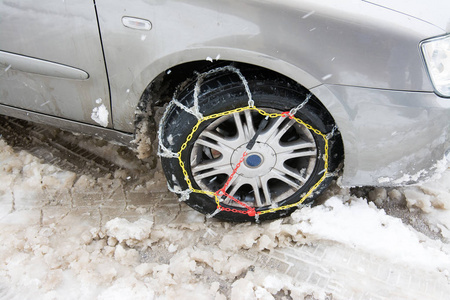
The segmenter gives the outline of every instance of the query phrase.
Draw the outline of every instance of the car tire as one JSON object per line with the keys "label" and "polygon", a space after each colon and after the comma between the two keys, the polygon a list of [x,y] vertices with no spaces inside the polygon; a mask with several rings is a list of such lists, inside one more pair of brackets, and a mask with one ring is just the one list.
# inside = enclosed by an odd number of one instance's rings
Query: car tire
{"label": "car tire", "polygon": [[[315,96],[311,95],[309,91],[288,79],[269,76],[256,72],[248,72],[243,76],[227,71],[209,74],[187,85],[167,109],[160,128],[160,144],[173,155],[163,155],[162,164],[169,186],[180,194],[181,199],[197,211],[223,220],[239,222],[274,219],[289,215],[299,206],[312,203],[329,184],[342,158],[342,148],[334,122]],[[252,150],[247,150],[249,140],[253,137],[260,126],[261,132]],[[235,174],[227,187],[218,192],[229,180],[234,170]],[[250,103],[260,110],[248,109]],[[292,111],[303,103],[303,107],[296,111]],[[247,157],[241,157],[246,149]],[[265,125],[260,125],[266,118]]]}

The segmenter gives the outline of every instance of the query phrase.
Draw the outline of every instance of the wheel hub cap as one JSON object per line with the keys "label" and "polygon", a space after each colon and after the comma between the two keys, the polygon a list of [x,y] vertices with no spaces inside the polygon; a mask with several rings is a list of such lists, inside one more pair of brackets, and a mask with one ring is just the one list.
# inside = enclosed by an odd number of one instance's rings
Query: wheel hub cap
{"label": "wheel hub cap", "polygon": [[253,154],[249,156],[248,156],[246,160],[245,161],[246,166],[250,167],[251,168],[257,168],[262,162],[262,157],[258,154]]}
{"label": "wheel hub cap", "polygon": [[262,176],[268,173],[273,169],[276,164],[277,159],[276,152],[268,144],[264,143],[256,143],[250,151],[246,149],[247,143],[242,145],[236,149],[231,157],[231,161],[230,162],[233,169],[236,168],[236,165],[242,157],[244,152],[247,151],[248,153],[245,159],[243,164],[238,168],[237,174],[248,178],[252,178],[256,176]]}
{"label": "wheel hub cap", "polygon": [[[262,119],[261,115],[257,112],[246,110],[245,111],[220,117],[203,130],[196,140],[190,156],[193,179],[198,185],[200,189],[215,192],[223,187],[228,182],[227,194],[252,207],[260,207],[274,205],[286,199],[298,191],[305,183],[313,172],[317,157],[316,146],[313,136],[306,127],[292,119],[280,117],[270,119],[268,124],[260,134],[251,151],[246,148],[249,142],[253,138]],[[224,205],[242,208],[240,204],[227,197],[222,200]],[[244,152],[248,153],[238,168],[237,165],[242,159]],[[281,113],[267,108],[267,112]],[[235,176],[229,177],[236,170]]]}

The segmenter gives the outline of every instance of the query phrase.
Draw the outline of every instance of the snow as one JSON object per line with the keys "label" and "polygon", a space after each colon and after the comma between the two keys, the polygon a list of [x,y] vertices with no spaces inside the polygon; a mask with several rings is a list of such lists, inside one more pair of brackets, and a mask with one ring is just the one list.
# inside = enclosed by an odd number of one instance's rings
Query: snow
{"label": "snow", "polygon": [[207,61],[212,62],[215,60],[218,61],[220,59],[221,55],[219,54],[213,59],[212,57],[208,56],[206,59]]}
{"label": "snow", "polygon": [[330,79],[332,76],[332,74],[328,74],[322,77],[323,82],[324,81]]}
{"label": "snow", "polygon": [[387,259],[396,258],[396,262],[418,265],[425,269],[437,269],[450,270],[450,257],[441,251],[439,245],[429,238],[412,231],[398,219],[388,216],[383,210],[379,210],[373,203],[369,203],[364,199],[355,199],[349,204],[345,204],[339,197],[332,197],[321,208],[308,208],[295,212],[292,217],[298,225],[298,230],[308,237],[308,241],[317,240],[332,240],[368,252],[377,253]]}
{"label": "snow", "polygon": [[138,158],[143,159],[148,158],[152,153],[152,146],[153,144],[151,139],[148,134],[149,124],[147,119],[145,119],[139,123],[137,127],[135,138],[134,142],[137,146],[136,150]]}
{"label": "snow", "polygon": [[92,112],[91,115],[91,119],[95,121],[97,123],[104,127],[107,127],[109,122],[109,114],[108,110],[104,104],[102,104],[102,99],[98,98],[95,102],[100,105],[98,107],[94,107]]}
{"label": "snow", "polygon": [[315,11],[312,11],[308,13],[303,16],[302,19],[305,19],[309,17],[315,13]]}
{"label": "snow", "polygon": [[[445,299],[450,289],[450,171],[447,165],[440,176],[417,186],[353,190],[333,185],[320,199],[321,205],[296,210],[289,218],[256,224],[233,224],[206,218],[185,205],[157,185],[143,175],[134,175],[125,169],[104,177],[76,174],[45,163],[23,150],[15,150],[0,138],[0,240],[0,299],[259,299]],[[137,168],[138,164],[113,145],[91,142],[81,139],[80,145],[101,153],[125,166]],[[131,182],[138,176],[144,176],[136,185]]]}

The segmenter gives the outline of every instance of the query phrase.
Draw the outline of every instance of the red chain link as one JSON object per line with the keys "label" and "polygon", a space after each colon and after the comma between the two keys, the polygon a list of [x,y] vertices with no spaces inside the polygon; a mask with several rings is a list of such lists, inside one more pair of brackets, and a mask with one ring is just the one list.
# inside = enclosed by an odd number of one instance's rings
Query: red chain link
{"label": "red chain link", "polygon": [[227,181],[224,186],[215,193],[217,196],[221,196],[225,194],[225,191],[229,185],[233,177],[234,177],[242,163],[247,155],[247,153],[248,152],[244,151],[243,155],[240,159],[232,173],[229,177]]}
{"label": "red chain link", "polygon": [[288,111],[286,112],[281,113],[281,117],[289,117],[291,119],[295,118],[294,117],[294,115],[293,115]]}
{"label": "red chain link", "polygon": [[240,159],[224,186],[222,188],[215,192],[215,195],[219,197],[224,196],[229,198],[240,205],[247,209],[247,211],[243,211],[235,209],[228,208],[220,206],[219,209],[223,211],[227,211],[229,212],[247,214],[250,216],[255,216],[256,212],[255,209],[249,206],[241,201],[226,193],[226,190],[230,183],[232,179],[236,174],[242,163],[247,155],[247,151],[244,151],[243,155]]}
{"label": "red chain link", "polygon": [[221,210],[236,212],[240,213],[247,214],[250,216],[255,216],[256,213],[255,208],[249,206],[241,201],[237,199],[225,192],[223,195],[231,199],[240,205],[247,209],[247,211],[241,211],[234,209],[224,208],[226,207],[220,207]]}

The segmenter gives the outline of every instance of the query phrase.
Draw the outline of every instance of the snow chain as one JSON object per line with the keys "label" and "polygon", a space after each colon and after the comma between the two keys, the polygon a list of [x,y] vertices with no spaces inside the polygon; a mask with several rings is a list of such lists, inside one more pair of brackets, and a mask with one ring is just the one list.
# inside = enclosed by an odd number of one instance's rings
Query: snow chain
{"label": "snow chain", "polygon": [[[165,112],[160,122],[158,135],[159,143],[158,156],[177,159],[182,170],[188,189],[177,193],[183,196],[180,201],[188,200],[191,193],[195,193],[204,194],[214,198],[218,208],[208,217],[211,217],[222,211],[226,211],[234,213],[246,214],[254,218],[258,221],[260,215],[288,209],[297,206],[301,206],[306,199],[313,193],[328,176],[328,167],[329,159],[328,155],[329,145],[328,141],[334,133],[335,129],[328,135],[323,133],[300,119],[295,117],[295,113],[306,105],[312,95],[309,93],[303,102],[289,111],[281,113],[268,113],[262,109],[256,107],[246,80],[239,70],[231,66],[225,66],[198,75],[194,93],[194,106],[189,108],[182,104],[174,97],[167,107]],[[187,146],[202,123],[209,120],[216,119],[220,117],[242,112],[247,110],[252,110],[257,111],[260,115],[270,118],[287,117],[294,120],[319,136],[324,140],[325,146],[325,151],[323,156],[324,164],[324,170],[321,172],[322,176],[309,191],[304,194],[296,203],[276,207],[272,207],[264,210],[257,211],[253,208],[234,198],[225,192],[225,187],[215,192],[196,189],[193,186],[182,159],[182,155]],[[238,75],[244,86],[248,96],[248,106],[206,116],[201,115],[198,105],[198,96],[201,84],[208,75],[224,71],[229,71]],[[174,105],[195,116],[198,120],[178,152],[172,152],[165,147],[162,141],[162,136],[163,126],[170,110]],[[221,206],[220,196],[229,197],[235,202],[241,205],[243,209],[231,208]],[[239,163],[227,182],[234,176],[240,164]],[[169,187],[170,191],[175,190]]]}

